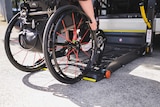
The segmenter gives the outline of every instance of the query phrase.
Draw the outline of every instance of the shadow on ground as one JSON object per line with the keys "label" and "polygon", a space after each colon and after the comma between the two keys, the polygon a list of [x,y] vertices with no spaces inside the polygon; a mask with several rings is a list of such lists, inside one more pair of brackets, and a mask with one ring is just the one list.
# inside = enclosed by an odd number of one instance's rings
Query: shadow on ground
{"label": "shadow on ground", "polygon": [[154,60],[158,60],[159,56],[158,53],[155,53],[155,58],[151,57],[143,57],[136,60],[130,63],[113,73],[110,79],[104,79],[96,83],[94,83],[86,81],[81,81],[77,83],[72,85],[68,85],[57,82],[55,82],[54,78],[50,76],[50,74],[43,71],[36,72],[34,73],[30,73],[24,76],[23,81],[24,84],[29,87],[40,91],[49,92],[56,96],[63,98],[69,99],[70,100],[74,103],[81,107],[152,107],[157,107],[160,105],[159,100],[160,102],[160,82],[159,82],[141,77],[136,76],[129,74],[134,70],[141,65],[142,65],[148,69],[159,70],[159,68],[151,66],[159,64],[160,66],[160,62],[158,63]]}

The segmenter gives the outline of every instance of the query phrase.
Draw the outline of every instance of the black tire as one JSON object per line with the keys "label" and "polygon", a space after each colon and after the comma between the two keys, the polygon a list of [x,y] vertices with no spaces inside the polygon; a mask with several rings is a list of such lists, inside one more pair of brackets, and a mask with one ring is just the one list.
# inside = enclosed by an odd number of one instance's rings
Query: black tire
{"label": "black tire", "polygon": [[[56,11],[54,15],[52,15],[47,23],[44,33],[43,38],[43,50],[47,67],[53,76],[59,81],[63,83],[70,84],[76,83],[76,82],[80,81],[86,72],[85,68],[86,70],[87,64],[91,62],[91,57],[92,59],[94,51],[93,47],[95,47],[93,35],[93,33],[89,25],[89,18],[80,10],[76,7],[71,5],[67,5],[60,8]],[[90,44],[91,47],[86,50],[85,51],[84,45],[90,43],[91,45]],[[77,36],[72,36],[75,34]],[[72,39],[75,38],[77,39]]]}
{"label": "black tire", "polygon": [[19,33],[23,30],[22,29],[20,26],[21,21],[22,21],[20,17],[20,13],[17,13],[11,20],[8,26],[6,31],[5,36],[4,42],[5,50],[6,53],[8,58],[13,65],[18,69],[26,72],[30,72],[37,71],[45,67],[44,55],[42,55],[42,51],[40,54],[40,52],[32,51],[23,47],[20,43],[20,37]]}

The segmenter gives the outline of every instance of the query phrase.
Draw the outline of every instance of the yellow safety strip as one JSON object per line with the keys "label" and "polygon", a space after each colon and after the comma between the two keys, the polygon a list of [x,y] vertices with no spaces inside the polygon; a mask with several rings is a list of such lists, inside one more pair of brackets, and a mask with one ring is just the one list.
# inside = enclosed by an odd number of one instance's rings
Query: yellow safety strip
{"label": "yellow safety strip", "polygon": [[44,71],[48,70],[48,68],[43,68],[40,70]]}
{"label": "yellow safety strip", "polygon": [[131,32],[136,33],[145,33],[147,31],[145,30],[103,30],[103,32],[124,32],[133,33]]}
{"label": "yellow safety strip", "polygon": [[96,79],[91,78],[87,77],[83,77],[83,80],[94,82],[96,82]]}

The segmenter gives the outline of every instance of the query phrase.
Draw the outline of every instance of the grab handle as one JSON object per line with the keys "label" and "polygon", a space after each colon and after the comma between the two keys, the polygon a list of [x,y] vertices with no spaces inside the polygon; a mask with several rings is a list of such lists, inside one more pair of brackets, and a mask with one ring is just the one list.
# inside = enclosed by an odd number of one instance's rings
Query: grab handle
{"label": "grab handle", "polygon": [[143,2],[139,3],[140,7],[140,9],[141,15],[144,21],[149,29],[151,28],[151,24],[148,20],[146,16],[144,5],[144,3]]}

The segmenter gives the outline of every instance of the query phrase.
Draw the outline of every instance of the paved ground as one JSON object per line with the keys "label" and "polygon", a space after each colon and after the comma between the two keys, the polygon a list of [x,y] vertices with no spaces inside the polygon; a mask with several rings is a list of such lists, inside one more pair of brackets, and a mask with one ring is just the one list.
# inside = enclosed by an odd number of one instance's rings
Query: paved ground
{"label": "paved ground", "polygon": [[42,71],[34,73],[29,73],[23,72],[15,68],[8,60],[4,51],[4,35],[7,24],[4,22],[2,17],[0,15],[0,68],[1,66],[0,73],[0,107],[160,107],[160,59],[160,50],[155,50],[152,56],[148,57],[142,57],[137,59],[116,71],[112,75],[110,79],[104,79],[99,82],[95,83],[90,82],[86,81],[81,81],[77,83],[72,85],[68,85],[60,83],[54,79],[48,71]]}

